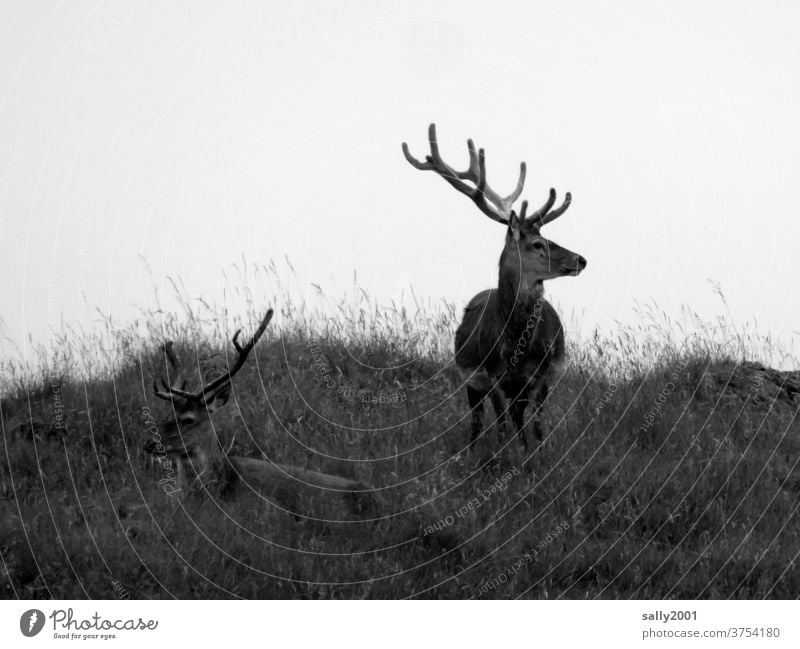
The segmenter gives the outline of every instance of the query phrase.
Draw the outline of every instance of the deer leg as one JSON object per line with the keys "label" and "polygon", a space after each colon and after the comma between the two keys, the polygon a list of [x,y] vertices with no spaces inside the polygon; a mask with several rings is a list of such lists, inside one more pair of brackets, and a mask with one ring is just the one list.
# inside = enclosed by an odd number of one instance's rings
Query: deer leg
{"label": "deer leg", "polygon": [[498,433],[502,441],[505,436],[507,429],[506,411],[507,409],[506,402],[501,392],[499,387],[495,386],[489,393],[492,404],[496,417],[496,422]]}
{"label": "deer leg", "polygon": [[468,384],[467,391],[468,401],[472,414],[470,448],[474,445],[483,428],[483,413],[484,411],[483,400],[485,393]]}
{"label": "deer leg", "polygon": [[511,415],[515,428],[517,436],[527,451],[528,443],[526,435],[525,422],[525,411],[528,405],[528,394],[524,392],[513,401],[511,408]]}
{"label": "deer leg", "polygon": [[537,441],[542,441],[543,437],[543,427],[541,423],[541,414],[543,405],[549,393],[549,389],[547,383],[543,381],[536,391],[534,397],[534,404],[536,409],[533,418],[534,436]]}

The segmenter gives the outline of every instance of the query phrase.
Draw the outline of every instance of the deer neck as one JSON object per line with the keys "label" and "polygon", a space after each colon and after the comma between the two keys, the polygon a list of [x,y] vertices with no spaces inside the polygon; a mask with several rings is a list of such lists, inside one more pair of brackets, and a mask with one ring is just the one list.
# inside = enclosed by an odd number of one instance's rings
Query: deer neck
{"label": "deer neck", "polygon": [[206,484],[214,480],[222,464],[223,454],[209,425],[208,429],[198,436],[197,442],[187,449],[188,455],[177,459],[182,466],[183,479],[185,483],[183,487],[189,490]]}
{"label": "deer neck", "polygon": [[507,336],[514,339],[527,327],[531,317],[541,312],[541,304],[544,294],[543,281],[539,278],[523,273],[518,264],[510,260],[511,255],[507,255],[505,250],[500,261],[497,308],[499,317],[504,324],[504,330]]}

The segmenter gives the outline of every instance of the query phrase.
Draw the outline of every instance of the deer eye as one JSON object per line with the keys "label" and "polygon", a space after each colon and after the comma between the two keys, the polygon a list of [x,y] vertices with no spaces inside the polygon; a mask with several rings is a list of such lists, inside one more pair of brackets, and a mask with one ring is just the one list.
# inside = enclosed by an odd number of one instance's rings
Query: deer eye
{"label": "deer eye", "polygon": [[193,415],[189,415],[181,418],[181,423],[184,424],[190,425],[195,423],[195,418]]}
{"label": "deer eye", "polygon": [[536,240],[532,245],[532,247],[536,250],[543,250],[545,247],[544,243],[540,240]]}

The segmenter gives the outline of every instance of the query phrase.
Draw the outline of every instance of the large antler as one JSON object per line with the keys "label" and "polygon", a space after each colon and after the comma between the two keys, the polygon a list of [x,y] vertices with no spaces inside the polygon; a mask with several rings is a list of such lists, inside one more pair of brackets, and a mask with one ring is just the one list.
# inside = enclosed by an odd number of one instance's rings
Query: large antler
{"label": "large antler", "polygon": [[[519,178],[516,189],[508,196],[501,197],[487,185],[484,148],[477,151],[471,138],[467,142],[470,161],[468,170],[463,172],[456,171],[442,160],[439,151],[435,123],[429,125],[428,135],[431,152],[422,163],[410,154],[407,143],[402,143],[403,152],[408,162],[417,169],[434,171],[460,192],[470,197],[485,214],[494,220],[503,223],[509,222],[513,204],[521,194],[526,176],[526,163],[521,161]],[[537,221],[537,225],[542,226],[550,222],[565,212],[571,202],[571,195],[568,191],[561,206],[551,211],[556,198],[556,190],[551,188],[547,202],[538,210],[531,215],[531,219]],[[527,200],[521,206],[520,221],[524,222],[527,209]],[[464,180],[474,183],[474,187],[462,182]]]}
{"label": "large antler", "polygon": [[207,395],[213,393],[231,381],[233,377],[241,368],[244,364],[250,352],[264,332],[273,316],[273,310],[269,309],[255,333],[247,343],[242,347],[237,341],[242,329],[237,330],[234,335],[232,341],[238,354],[237,358],[233,365],[226,374],[216,379],[200,390],[200,394]]}
{"label": "large antler", "polygon": [[237,357],[226,373],[194,392],[185,391],[185,381],[180,388],[178,384],[182,377],[182,373],[178,359],[174,352],[172,342],[168,341],[164,346],[164,351],[176,374],[176,378],[171,385],[162,379],[163,391],[154,381],[154,394],[160,399],[171,400],[177,397],[190,400],[196,400],[214,394],[228,384],[244,364],[248,356],[268,326],[273,316],[273,309],[269,309],[264,317],[255,333],[245,345],[240,345],[238,339],[242,329],[237,330],[233,337],[232,341],[237,352]]}
{"label": "large antler", "polygon": [[[434,171],[460,192],[471,198],[483,213],[493,220],[503,223],[508,223],[514,202],[519,198],[524,185],[526,174],[526,162],[520,162],[520,173],[516,188],[509,196],[502,197],[490,188],[487,182],[485,163],[485,153],[483,148],[476,151],[475,145],[470,138],[467,143],[470,161],[468,170],[461,172],[456,171],[442,160],[439,151],[435,124],[431,123],[428,130],[428,136],[431,152],[422,163],[410,154],[407,143],[402,144],[403,152],[408,162],[417,169]],[[467,184],[464,180],[474,183],[474,187]]]}

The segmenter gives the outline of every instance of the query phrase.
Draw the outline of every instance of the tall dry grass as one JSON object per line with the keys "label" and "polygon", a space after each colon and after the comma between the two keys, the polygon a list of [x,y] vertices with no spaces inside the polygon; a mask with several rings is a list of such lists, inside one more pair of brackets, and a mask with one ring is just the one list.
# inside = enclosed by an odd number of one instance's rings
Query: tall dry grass
{"label": "tall dry grass", "polygon": [[[451,304],[426,302],[381,306],[356,287],[344,297],[301,300],[274,268],[241,264],[231,275],[239,289],[217,304],[191,298],[174,282],[177,310],[158,306],[126,324],[103,316],[103,328],[87,331],[67,329],[28,366],[6,363],[0,410],[3,440],[0,456],[0,582],[5,597],[109,598],[270,597],[797,597],[800,585],[794,566],[800,546],[797,405],[741,360],[773,358],[779,352],[770,338],[723,320],[705,324],[687,311],[675,321],[651,304],[642,305],[640,325],[580,336],[570,323],[569,360],[553,383],[543,418],[550,434],[529,456],[512,440],[502,443],[490,424],[473,452],[466,451],[469,416],[459,377],[452,366],[452,335],[460,313]],[[234,383],[233,400],[213,418],[221,444],[235,454],[308,467],[364,481],[375,489],[380,511],[364,517],[342,515],[324,494],[296,504],[268,501],[244,488],[228,498],[212,492],[178,500],[163,493],[164,469],[141,451],[153,421],[165,421],[171,411],[152,396],[151,381],[165,369],[159,346],[169,338],[198,377],[224,368],[234,328],[250,331],[271,303],[279,315]]]}

